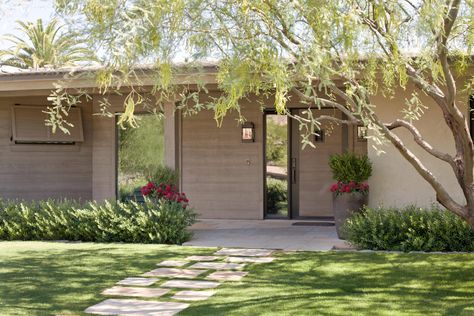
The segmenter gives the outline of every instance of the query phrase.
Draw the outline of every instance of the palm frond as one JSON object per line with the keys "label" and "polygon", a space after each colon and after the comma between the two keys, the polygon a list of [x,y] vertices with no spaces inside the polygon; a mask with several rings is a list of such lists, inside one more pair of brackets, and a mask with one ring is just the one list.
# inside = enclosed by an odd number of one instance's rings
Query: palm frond
{"label": "palm frond", "polygon": [[74,65],[78,62],[91,62],[97,60],[94,53],[85,46],[85,42],[76,34],[67,33],[62,31],[62,26],[58,26],[58,20],[52,20],[48,25],[44,26],[42,20],[38,19],[35,23],[29,22],[17,21],[18,28],[24,36],[18,36],[10,34],[2,37],[11,43],[12,47],[0,51],[0,64],[7,64],[10,66],[21,68],[38,68],[48,66],[57,67]]}

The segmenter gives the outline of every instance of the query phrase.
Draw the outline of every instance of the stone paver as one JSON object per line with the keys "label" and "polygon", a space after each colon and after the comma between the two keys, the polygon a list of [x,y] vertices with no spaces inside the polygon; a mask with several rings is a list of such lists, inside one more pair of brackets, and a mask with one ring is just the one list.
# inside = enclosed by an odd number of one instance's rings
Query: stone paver
{"label": "stone paver", "polygon": [[276,259],[277,258],[271,257],[228,257],[227,256],[226,261],[230,262],[241,263],[269,263]]}
{"label": "stone paver", "polygon": [[129,277],[127,278],[122,280],[116,283],[116,284],[120,285],[139,286],[149,286],[153,284],[159,280],[160,279],[155,278],[151,278],[133,277]]}
{"label": "stone paver", "polygon": [[184,280],[170,280],[161,285],[162,287],[171,288],[177,288],[198,289],[209,289],[218,287],[221,283],[210,281],[206,281]]}
{"label": "stone paver", "polygon": [[217,271],[213,273],[212,273],[206,277],[207,279],[219,281],[239,281],[245,276],[249,273],[248,272],[240,271]]}
{"label": "stone paver", "polygon": [[170,302],[164,302],[148,301],[129,299],[109,299],[90,307],[84,311],[87,313],[102,315],[113,315],[158,316],[169,316],[174,315],[190,306],[186,303]]}
{"label": "stone paver", "polygon": [[173,299],[189,301],[200,301],[205,300],[215,294],[215,291],[194,291],[190,290],[192,291],[181,291],[177,292],[174,296],[172,296]]}
{"label": "stone paver", "polygon": [[169,292],[169,290],[167,289],[155,288],[133,287],[114,286],[114,287],[107,289],[102,292],[103,295],[122,296],[139,297],[148,298],[152,298],[159,297]]}
{"label": "stone paver", "polygon": [[186,260],[193,261],[214,261],[223,257],[218,256],[202,256],[196,255],[194,256],[190,256],[186,258]]}
{"label": "stone paver", "polygon": [[245,265],[245,264],[234,263],[216,262],[199,262],[194,264],[189,268],[200,269],[204,269],[223,270],[228,270],[241,269],[246,266]]}
{"label": "stone paver", "polygon": [[254,249],[228,248],[224,248],[214,253],[217,255],[224,255],[237,256],[258,257],[262,257],[272,255],[270,254],[274,251],[273,250],[265,249]]}
{"label": "stone paver", "polygon": [[181,267],[189,263],[188,261],[174,260],[166,260],[156,264],[160,266],[175,267]]}
{"label": "stone paver", "polygon": [[201,274],[205,272],[205,270],[195,270],[187,269],[167,268],[158,268],[143,274],[142,276],[161,277],[167,277],[188,278],[194,278]]}

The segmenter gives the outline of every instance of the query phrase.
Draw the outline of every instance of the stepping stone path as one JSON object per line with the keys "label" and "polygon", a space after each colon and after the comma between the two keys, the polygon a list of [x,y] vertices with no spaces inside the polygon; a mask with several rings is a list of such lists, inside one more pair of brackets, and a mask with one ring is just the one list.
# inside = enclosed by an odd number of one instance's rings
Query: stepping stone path
{"label": "stepping stone path", "polygon": [[[190,304],[177,301],[203,301],[217,293],[212,290],[227,281],[239,281],[247,275],[247,271],[234,271],[242,269],[248,264],[256,264],[269,263],[277,258],[270,257],[273,251],[266,249],[247,249],[223,248],[209,256],[189,256],[181,260],[166,260],[156,264],[161,267],[142,274],[142,277],[130,277],[117,282],[117,285],[103,291],[103,295],[147,298],[148,300],[124,299],[107,299],[86,309],[86,313],[101,315],[167,316],[174,315],[187,308]],[[161,281],[157,276],[168,279],[158,287],[145,288]],[[172,289],[183,289],[172,296],[168,294]],[[161,297],[160,301],[149,299]],[[176,301],[165,302],[163,299]]]}
{"label": "stepping stone path", "polygon": [[172,298],[177,300],[192,301],[198,301],[205,300],[215,294],[215,291],[180,291],[175,294]]}
{"label": "stepping stone path", "polygon": [[246,249],[228,248],[224,248],[215,253],[217,255],[242,256],[253,257],[263,257],[268,256],[273,252],[272,250],[264,249]]}
{"label": "stepping stone path", "polygon": [[189,304],[173,302],[160,302],[126,299],[109,299],[90,307],[84,311],[87,313],[102,315],[129,315],[152,316],[169,316],[174,315],[189,306]]}
{"label": "stepping stone path", "polygon": [[106,290],[101,293],[104,295],[120,296],[141,297],[150,298],[159,297],[169,292],[167,289],[155,288],[131,287],[115,286]]}
{"label": "stepping stone path", "polygon": [[222,281],[239,281],[245,276],[249,273],[248,272],[238,271],[217,271],[207,276],[207,279]]}
{"label": "stepping stone path", "polygon": [[170,260],[166,260],[156,264],[160,266],[175,267],[181,267],[189,263],[188,261]]}
{"label": "stepping stone path", "polygon": [[192,279],[205,272],[206,271],[200,270],[181,269],[169,268],[159,268],[148,272],[142,275],[142,276],[163,277],[169,277],[188,278]]}
{"label": "stepping stone path", "polygon": [[223,257],[217,256],[199,256],[195,255],[197,256],[190,256],[186,258],[186,260],[191,261],[214,261],[219,259]]}
{"label": "stepping stone path", "polygon": [[210,262],[198,262],[200,263],[196,263],[189,268],[200,269],[204,269],[223,270],[231,270],[242,269],[245,265],[246,264],[230,263]]}
{"label": "stepping stone path", "polygon": [[229,257],[225,260],[229,262],[244,263],[269,263],[276,259],[273,257]]}
{"label": "stepping stone path", "polygon": [[166,282],[161,285],[162,287],[171,288],[181,288],[200,289],[209,289],[218,287],[221,284],[217,282],[193,280],[171,280]]}
{"label": "stepping stone path", "polygon": [[157,282],[160,279],[154,278],[150,278],[134,277],[130,277],[115,283],[119,285],[139,286],[149,286]]}

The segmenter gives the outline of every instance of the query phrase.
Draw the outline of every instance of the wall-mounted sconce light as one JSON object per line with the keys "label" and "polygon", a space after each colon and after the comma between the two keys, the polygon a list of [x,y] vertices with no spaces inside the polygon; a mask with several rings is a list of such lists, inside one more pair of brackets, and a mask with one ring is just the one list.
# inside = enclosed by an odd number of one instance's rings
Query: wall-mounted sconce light
{"label": "wall-mounted sconce light", "polygon": [[367,139],[367,135],[368,129],[367,127],[362,125],[358,125],[357,128],[357,140],[360,141],[366,141]]}
{"label": "wall-mounted sconce light", "polygon": [[322,129],[318,130],[317,129],[314,133],[314,141],[317,143],[323,143],[325,139],[325,131]]}
{"label": "wall-mounted sconce light", "polygon": [[250,143],[255,141],[255,128],[253,123],[251,122],[246,122],[242,124],[241,129],[241,138],[243,143]]}

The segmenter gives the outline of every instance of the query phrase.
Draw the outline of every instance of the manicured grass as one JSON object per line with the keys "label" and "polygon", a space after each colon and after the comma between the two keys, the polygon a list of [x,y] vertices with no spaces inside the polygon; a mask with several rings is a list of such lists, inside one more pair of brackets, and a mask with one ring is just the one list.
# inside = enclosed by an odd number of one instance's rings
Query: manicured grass
{"label": "manicured grass", "polygon": [[[240,282],[226,283],[219,287],[215,296],[206,301],[193,303],[181,315],[470,315],[474,314],[474,255],[458,254],[403,254],[336,252],[302,252],[298,253],[279,253],[274,263],[248,266],[249,275]],[[19,242],[0,242],[0,315],[80,315],[85,308],[102,300],[101,291],[124,277],[138,275],[155,267],[157,262],[166,259],[180,259],[192,254],[212,254],[215,249],[209,249],[159,245]]]}
{"label": "manicured grass", "polygon": [[184,258],[189,255],[212,253],[216,250],[175,246],[134,244],[64,243],[57,242],[0,242],[0,315],[81,315],[83,310],[89,306],[101,301],[104,297],[100,295],[102,291],[125,277],[136,276],[155,268],[157,263],[163,260],[174,258]]}

